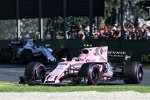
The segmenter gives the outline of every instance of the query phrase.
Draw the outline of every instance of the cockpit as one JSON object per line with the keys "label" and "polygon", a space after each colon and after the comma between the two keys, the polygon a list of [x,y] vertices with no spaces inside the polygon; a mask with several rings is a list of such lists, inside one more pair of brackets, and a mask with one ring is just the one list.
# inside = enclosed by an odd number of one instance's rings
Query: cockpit
{"label": "cockpit", "polygon": [[86,60],[88,55],[89,51],[88,49],[83,49],[81,52],[81,53],[78,58],[80,61]]}

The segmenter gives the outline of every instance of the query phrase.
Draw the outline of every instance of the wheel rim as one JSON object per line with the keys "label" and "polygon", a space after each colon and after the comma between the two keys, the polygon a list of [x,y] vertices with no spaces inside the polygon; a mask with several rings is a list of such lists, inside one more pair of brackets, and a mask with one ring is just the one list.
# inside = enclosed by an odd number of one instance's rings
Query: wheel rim
{"label": "wheel rim", "polygon": [[139,83],[140,83],[143,77],[143,72],[141,68],[138,69],[137,78]]}
{"label": "wheel rim", "polygon": [[45,71],[43,67],[44,66],[39,65],[37,68],[36,74],[35,77],[37,77],[38,81],[43,82],[45,77]]}
{"label": "wheel rim", "polygon": [[90,79],[88,81],[89,84],[93,85],[97,85],[99,78],[99,68],[98,70],[97,66],[93,66],[92,71],[91,69]]}
{"label": "wheel rim", "polygon": [[94,69],[92,73],[92,80],[97,81],[99,76],[98,70],[96,69]]}

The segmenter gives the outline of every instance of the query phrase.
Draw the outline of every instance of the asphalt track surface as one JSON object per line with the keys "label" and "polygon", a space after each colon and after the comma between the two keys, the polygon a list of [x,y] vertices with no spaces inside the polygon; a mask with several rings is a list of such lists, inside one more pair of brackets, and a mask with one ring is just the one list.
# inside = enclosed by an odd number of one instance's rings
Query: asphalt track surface
{"label": "asphalt track surface", "polygon": [[[18,83],[19,81],[19,76],[23,76],[25,68],[26,65],[16,64],[0,64],[0,81],[9,82]],[[144,72],[143,79],[141,83],[141,84],[138,85],[145,86],[150,86],[150,66],[149,68],[147,67],[142,69],[144,69]],[[122,80],[118,80],[118,81],[109,82],[105,83],[100,83],[100,85],[127,85],[125,84],[124,84]]]}

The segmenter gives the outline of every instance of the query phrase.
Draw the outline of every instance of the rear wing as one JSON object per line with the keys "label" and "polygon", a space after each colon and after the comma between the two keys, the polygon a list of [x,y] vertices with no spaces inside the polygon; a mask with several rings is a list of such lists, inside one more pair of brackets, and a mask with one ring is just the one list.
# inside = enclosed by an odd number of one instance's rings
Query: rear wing
{"label": "rear wing", "polygon": [[108,61],[115,62],[122,62],[128,60],[130,60],[132,55],[132,52],[120,51],[108,51]]}
{"label": "rear wing", "polygon": [[7,45],[12,46],[23,46],[23,45],[22,41],[16,40],[12,40],[8,42],[10,43]]}

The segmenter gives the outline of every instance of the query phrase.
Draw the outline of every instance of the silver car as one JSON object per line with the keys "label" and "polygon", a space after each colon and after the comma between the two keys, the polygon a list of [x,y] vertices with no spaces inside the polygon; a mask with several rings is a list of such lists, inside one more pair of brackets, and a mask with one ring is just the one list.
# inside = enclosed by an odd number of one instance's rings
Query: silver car
{"label": "silver car", "polygon": [[56,60],[56,59],[52,54],[52,49],[45,46],[46,47],[42,46],[38,46],[37,41],[38,40],[32,39],[27,39],[26,42],[25,40],[22,48],[18,48],[18,51],[16,56],[17,58],[22,60],[24,63],[28,63],[32,61],[44,61],[49,63],[50,62],[55,62]]}

